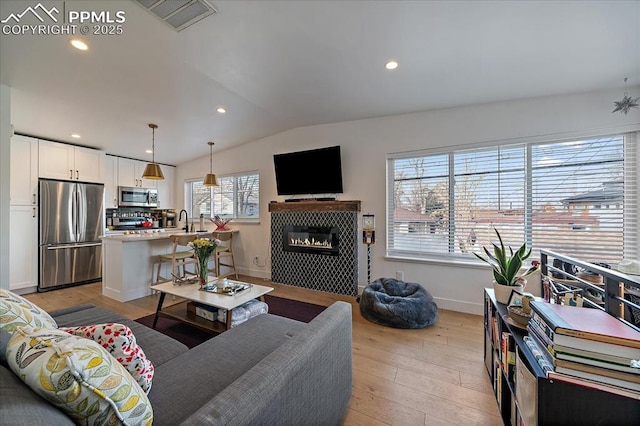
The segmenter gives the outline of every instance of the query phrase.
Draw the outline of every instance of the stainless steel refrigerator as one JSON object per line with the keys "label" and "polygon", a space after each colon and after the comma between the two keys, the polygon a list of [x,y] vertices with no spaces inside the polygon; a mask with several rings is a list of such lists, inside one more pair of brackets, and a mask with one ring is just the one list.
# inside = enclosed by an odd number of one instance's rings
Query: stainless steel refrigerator
{"label": "stainless steel refrigerator", "polygon": [[103,203],[104,185],[100,184],[80,183],[40,179],[39,184],[40,215],[39,220],[39,291],[44,291],[63,286],[100,281],[102,274],[102,246],[99,238],[103,228]]}

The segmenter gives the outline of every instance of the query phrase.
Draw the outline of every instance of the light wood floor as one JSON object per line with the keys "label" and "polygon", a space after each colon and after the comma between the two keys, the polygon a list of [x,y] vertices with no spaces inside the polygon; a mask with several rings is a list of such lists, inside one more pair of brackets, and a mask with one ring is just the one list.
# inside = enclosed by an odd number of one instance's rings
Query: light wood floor
{"label": "light wood floor", "polygon": [[[483,318],[478,316],[439,309],[438,322],[429,328],[416,330],[403,330],[379,326],[369,322],[361,316],[355,298],[273,283],[256,278],[241,275],[241,280],[275,287],[273,295],[326,306],[337,300],[349,301],[353,307],[353,392],[343,425],[442,425],[456,424],[501,425],[502,423],[483,361]],[[135,319],[155,312],[158,296],[150,296],[123,303],[118,302],[101,294],[101,283],[80,286],[43,293],[28,294],[24,296],[47,311],[89,302],[108,308],[131,319]],[[172,302],[168,296],[165,305]]]}

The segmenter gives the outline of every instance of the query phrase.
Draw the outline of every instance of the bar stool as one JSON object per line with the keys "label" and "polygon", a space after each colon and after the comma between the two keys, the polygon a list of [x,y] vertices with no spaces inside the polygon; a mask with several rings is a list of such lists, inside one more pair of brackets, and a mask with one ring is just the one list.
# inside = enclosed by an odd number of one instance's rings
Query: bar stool
{"label": "bar stool", "polygon": [[[222,278],[234,275],[237,281],[238,275],[235,265],[232,243],[233,239],[233,231],[213,231],[213,237],[221,242],[216,248],[213,255],[214,259],[214,267],[213,271],[217,278]],[[220,273],[222,266],[232,269],[232,271],[222,275]]]}
{"label": "bar stool", "polygon": [[[167,263],[171,265],[173,275],[177,277],[183,277],[187,274],[186,266],[190,264],[194,264],[194,276],[197,272],[197,260],[191,247],[188,247],[188,243],[196,239],[196,235],[170,235],[169,237],[173,244],[173,249],[171,253],[159,255],[157,259],[158,268],[155,283],[153,284],[159,284],[164,282],[173,281],[173,277],[165,277],[161,276],[162,263]],[[179,276],[180,268],[182,268],[182,272]]]}

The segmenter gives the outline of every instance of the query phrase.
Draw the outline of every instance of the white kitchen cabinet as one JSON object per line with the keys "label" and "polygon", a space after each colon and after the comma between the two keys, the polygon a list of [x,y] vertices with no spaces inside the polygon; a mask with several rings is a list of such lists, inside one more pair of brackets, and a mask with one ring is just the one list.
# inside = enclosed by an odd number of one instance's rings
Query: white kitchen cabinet
{"label": "white kitchen cabinet", "polygon": [[137,161],[129,159],[122,158],[118,158],[118,168],[117,172],[118,180],[117,178],[118,186],[133,187],[141,187],[141,174],[137,175]]}
{"label": "white kitchen cabinet", "polygon": [[39,176],[43,178],[47,178],[99,183],[104,183],[104,152],[98,150],[49,141],[39,140]]}
{"label": "white kitchen cabinet", "polygon": [[157,181],[158,199],[158,208],[167,209],[172,209],[176,208],[175,203],[175,198],[174,194],[175,188],[175,167],[172,166],[160,165],[165,179]]}
{"label": "white kitchen cabinet", "polygon": [[85,182],[104,183],[104,161],[105,153],[101,151],[97,150],[78,147],[75,147],[74,153],[75,157],[76,176],[78,180]]}
{"label": "white kitchen cabinet", "polygon": [[104,201],[105,208],[118,208],[118,191],[117,193],[118,179],[117,173],[118,167],[118,158],[111,155],[105,155],[105,160]]}
{"label": "white kitchen cabinet", "polygon": [[9,290],[16,290],[30,288],[36,289],[38,282],[38,209],[36,205],[11,205],[9,217],[10,224],[9,233],[9,242],[11,249],[9,255],[10,260],[9,273]]}
{"label": "white kitchen cabinet", "polygon": [[154,180],[143,179],[142,176],[147,163],[141,161],[124,158],[118,158],[118,186],[132,187],[157,188],[156,181]]}
{"label": "white kitchen cabinet", "polygon": [[39,144],[37,139],[18,135],[14,135],[11,139],[10,187],[9,242],[11,249],[9,253],[9,284],[10,290],[16,290],[37,287],[38,283],[37,269],[38,265],[38,157]]}
{"label": "white kitchen cabinet", "polygon": [[17,135],[11,137],[10,182],[10,205],[21,205],[26,206],[38,204],[37,196],[38,192],[38,139]]}

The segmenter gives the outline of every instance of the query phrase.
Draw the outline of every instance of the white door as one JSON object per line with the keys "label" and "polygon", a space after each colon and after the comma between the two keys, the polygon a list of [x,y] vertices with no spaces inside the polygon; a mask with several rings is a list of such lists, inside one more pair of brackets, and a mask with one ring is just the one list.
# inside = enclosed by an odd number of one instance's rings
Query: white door
{"label": "white door", "polygon": [[38,282],[37,265],[38,267],[38,238],[37,234],[38,226],[38,212],[36,206],[12,206],[10,208],[10,220],[9,239],[11,249],[9,253],[9,286],[10,290],[14,290],[37,286]]}
{"label": "white door", "polygon": [[74,152],[75,169],[74,174],[75,180],[85,182],[104,183],[104,161],[105,153],[101,151],[93,149],[79,147],[75,147]]}
{"label": "white door", "polygon": [[54,142],[39,140],[39,177],[64,180],[76,180],[76,172],[74,162],[74,146]]}
{"label": "white door", "polygon": [[37,205],[38,183],[38,140],[33,138],[15,135],[11,139],[10,186],[10,205]]}

